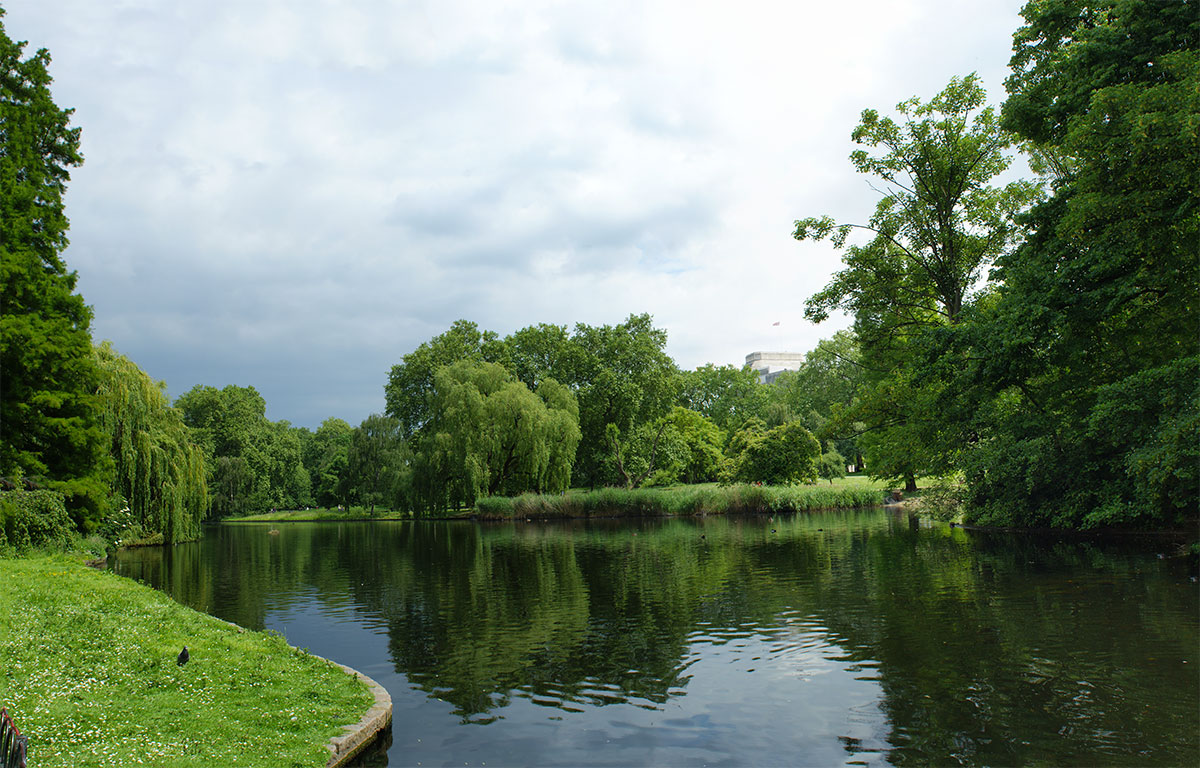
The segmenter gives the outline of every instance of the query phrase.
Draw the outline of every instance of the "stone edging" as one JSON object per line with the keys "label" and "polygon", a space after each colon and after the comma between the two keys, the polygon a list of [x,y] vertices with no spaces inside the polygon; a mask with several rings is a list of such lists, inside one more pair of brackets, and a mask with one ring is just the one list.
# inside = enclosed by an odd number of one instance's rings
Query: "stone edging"
{"label": "stone edging", "polygon": [[345,673],[363,681],[369,686],[374,698],[374,703],[357,724],[345,726],[343,735],[332,737],[327,745],[331,756],[325,768],[338,768],[345,765],[373,741],[375,737],[391,725],[393,705],[390,695],[383,686],[371,678],[345,665],[326,659],[330,663],[342,669]]}

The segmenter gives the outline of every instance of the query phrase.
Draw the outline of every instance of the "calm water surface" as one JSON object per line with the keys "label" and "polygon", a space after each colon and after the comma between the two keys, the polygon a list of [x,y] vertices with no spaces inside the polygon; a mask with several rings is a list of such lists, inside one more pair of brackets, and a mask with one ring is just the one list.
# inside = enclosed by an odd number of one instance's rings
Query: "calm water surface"
{"label": "calm water surface", "polygon": [[121,553],[114,569],[164,590],[183,603],[245,626],[282,632],[291,643],[364,671],[388,688],[395,705],[392,744],[368,762],[391,766],[629,765],[1200,765],[1200,591],[1171,545],[1066,541],[918,525],[884,511],[782,517],[504,524],[372,522],[218,526],[196,544]]}

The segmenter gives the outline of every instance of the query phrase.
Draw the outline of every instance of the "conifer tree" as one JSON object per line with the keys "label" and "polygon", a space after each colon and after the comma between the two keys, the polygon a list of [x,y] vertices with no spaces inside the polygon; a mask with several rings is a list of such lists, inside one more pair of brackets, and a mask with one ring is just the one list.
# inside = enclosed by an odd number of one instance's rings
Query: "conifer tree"
{"label": "conifer tree", "polygon": [[68,225],[62,201],[71,168],[80,165],[79,128],[69,128],[71,109],[60,109],[50,97],[49,53],[44,49],[23,60],[24,43],[11,40],[0,23],[0,474],[20,474],[41,479],[46,486],[64,493],[77,524],[84,529],[92,527],[104,512],[109,464],[98,419],[97,380],[90,335],[91,310],[75,290],[77,276],[62,259]]}

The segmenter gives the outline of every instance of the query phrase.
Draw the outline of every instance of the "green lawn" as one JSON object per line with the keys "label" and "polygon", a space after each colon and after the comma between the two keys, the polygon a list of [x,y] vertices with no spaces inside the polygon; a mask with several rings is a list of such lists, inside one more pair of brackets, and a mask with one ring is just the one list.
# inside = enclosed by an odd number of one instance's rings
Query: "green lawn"
{"label": "green lawn", "polygon": [[[64,556],[0,560],[0,698],[28,739],[29,766],[63,767],[151,765],[194,766],[324,766],[329,759],[326,742],[362,716],[374,701],[367,687],[333,665],[289,646],[279,635],[244,630],[182,606],[160,592],[108,572],[96,571]],[[185,644],[192,659],[182,667],[175,658]]]}
{"label": "green lawn", "polygon": [[376,507],[374,514],[367,508],[355,506],[344,510],[320,508],[304,510],[287,510],[261,513],[223,518],[222,522],[291,522],[329,520],[398,520],[411,519],[412,515],[407,512]]}

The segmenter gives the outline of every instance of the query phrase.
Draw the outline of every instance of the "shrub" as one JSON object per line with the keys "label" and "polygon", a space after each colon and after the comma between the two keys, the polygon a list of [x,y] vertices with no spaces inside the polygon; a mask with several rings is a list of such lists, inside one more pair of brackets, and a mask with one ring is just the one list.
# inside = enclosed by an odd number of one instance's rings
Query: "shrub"
{"label": "shrub", "polygon": [[24,553],[36,548],[67,549],[74,537],[74,527],[67,512],[62,493],[46,490],[28,490],[18,489],[0,492],[0,549]]}

